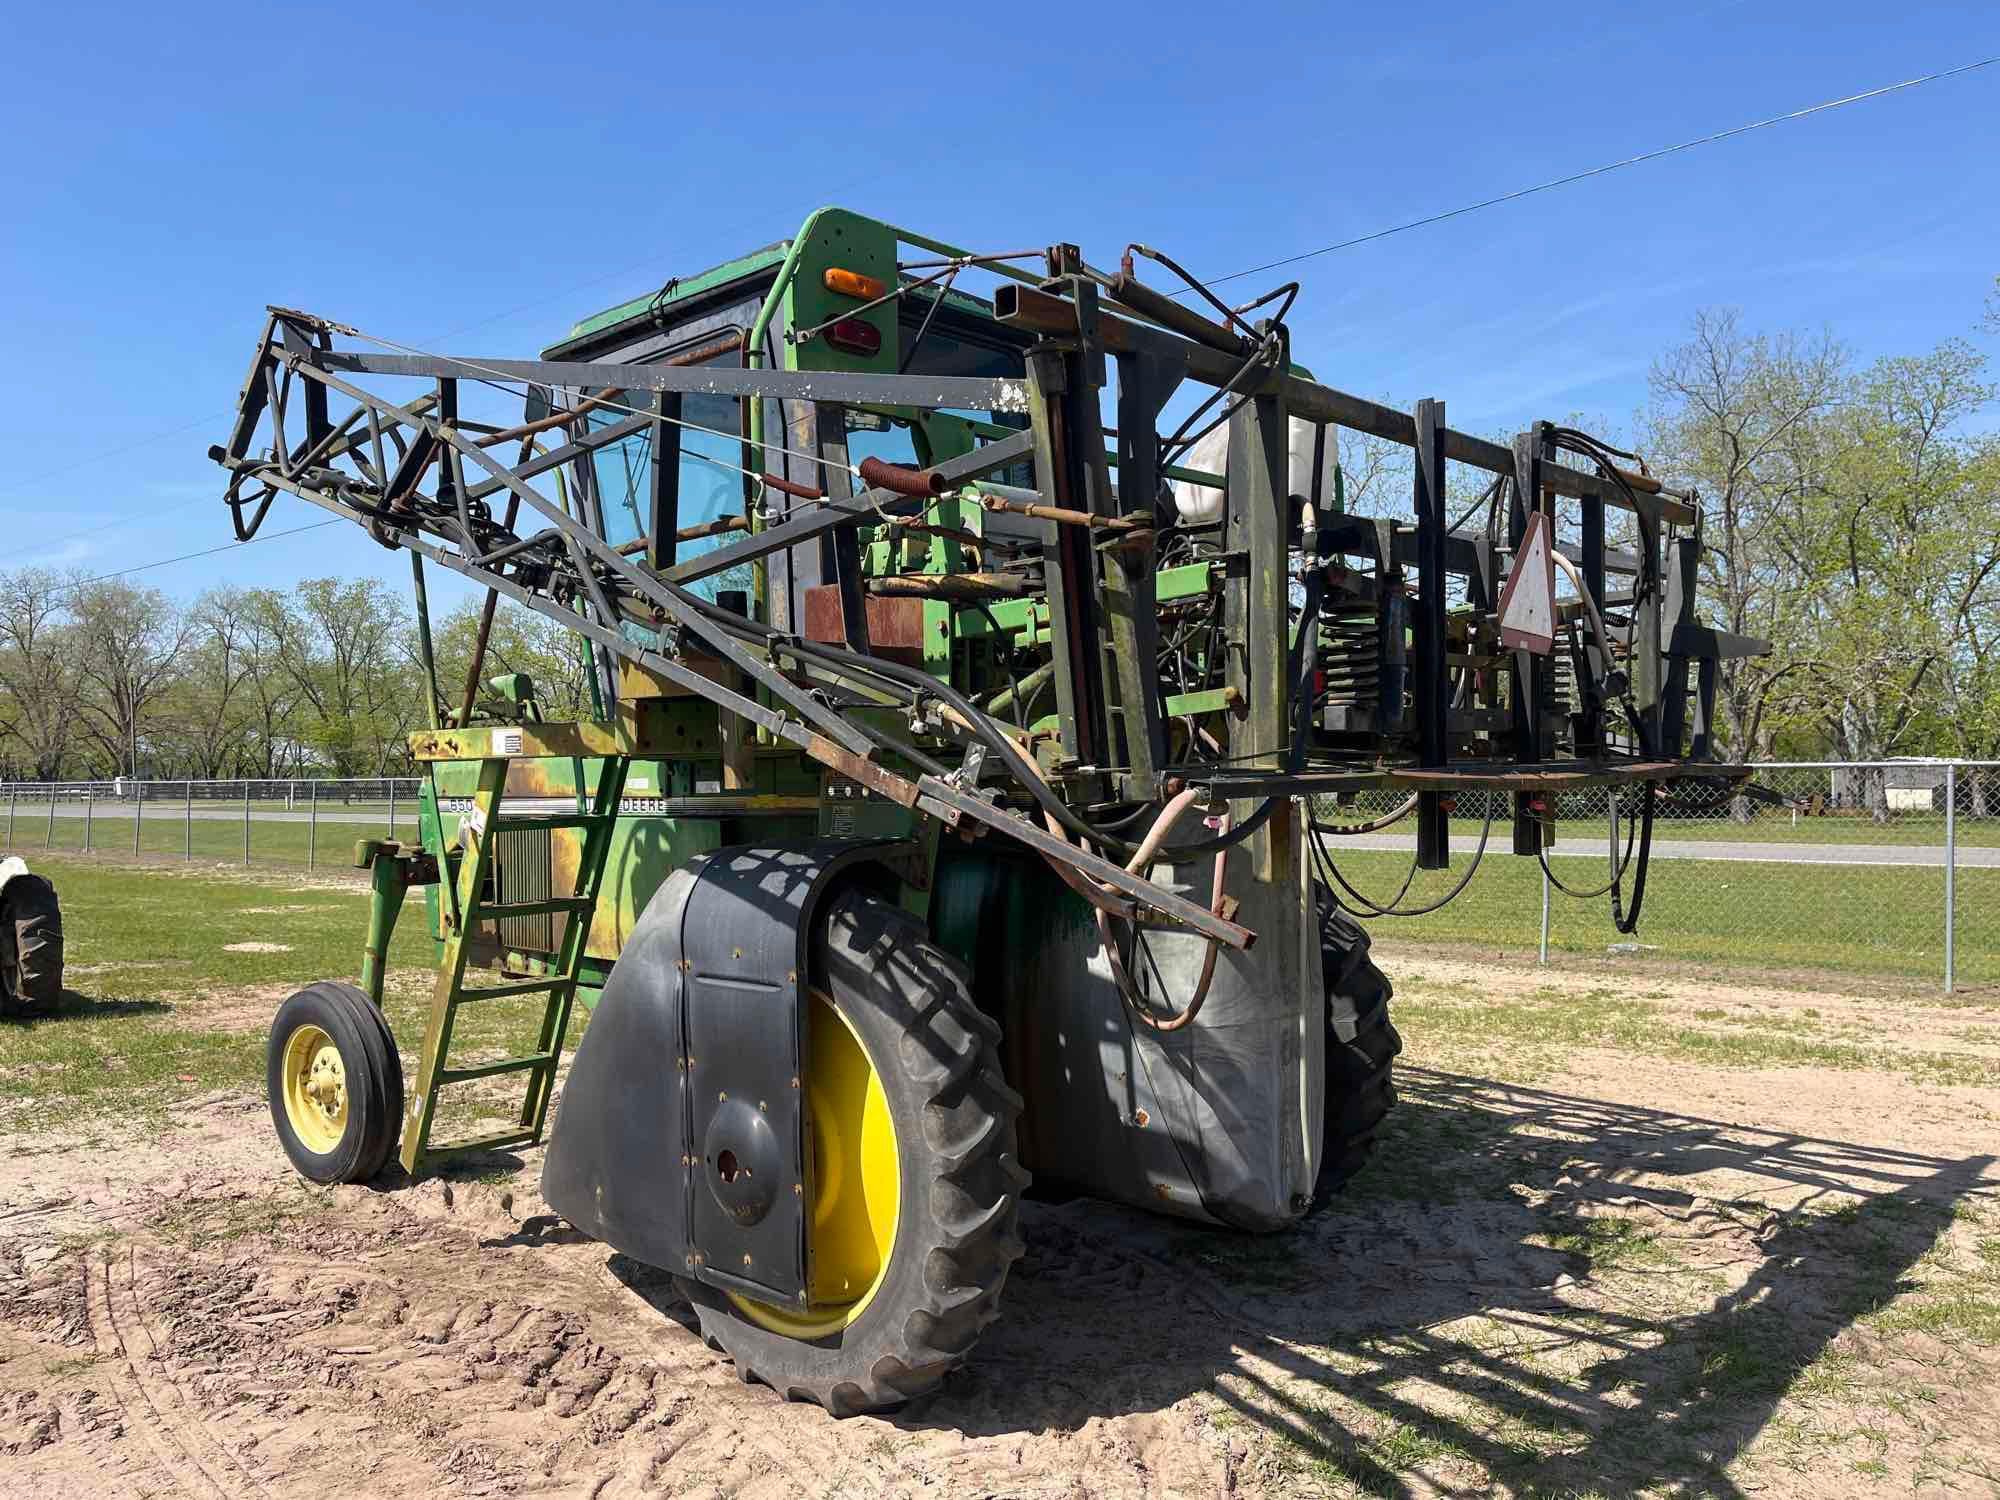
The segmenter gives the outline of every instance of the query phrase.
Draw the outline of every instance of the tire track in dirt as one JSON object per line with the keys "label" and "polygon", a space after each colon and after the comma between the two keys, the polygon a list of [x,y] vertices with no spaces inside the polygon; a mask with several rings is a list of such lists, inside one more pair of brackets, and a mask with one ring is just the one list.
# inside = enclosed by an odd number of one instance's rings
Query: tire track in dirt
{"label": "tire track in dirt", "polygon": [[102,1262],[102,1276],[89,1276],[89,1314],[97,1351],[113,1361],[113,1397],[153,1451],[175,1488],[183,1493],[211,1500],[233,1500],[234,1493],[176,1435],[175,1428],[152,1398],[114,1311],[112,1289],[112,1256]]}
{"label": "tire track in dirt", "polygon": [[[15,1490],[17,1471],[0,1475],[0,1494],[160,1493],[182,1500],[321,1494],[329,1464],[339,1467],[351,1492],[729,1500],[808,1495],[877,1500],[941,1493],[1070,1494],[1102,1485],[1134,1496],[1208,1491],[1177,1440],[1134,1444],[1114,1423],[1030,1436],[968,1433],[993,1395],[991,1380],[969,1375],[904,1419],[833,1422],[816,1408],[788,1404],[705,1350],[665,1276],[502,1206],[499,1195],[459,1188],[456,1198],[343,1191],[272,1216],[256,1183],[217,1180],[160,1194],[143,1187],[107,1206],[142,1227],[171,1219],[169,1239],[139,1226],[108,1262],[102,1249],[40,1260],[35,1302],[15,1322],[48,1349],[68,1297],[83,1301],[79,1346],[104,1358],[94,1381],[113,1420],[95,1437],[69,1430],[73,1387],[0,1424],[42,1444],[30,1488]],[[1036,1382],[1047,1363],[1030,1338],[1003,1349],[989,1376]],[[1089,1262],[1117,1295],[1109,1253]]]}
{"label": "tire track in dirt", "polygon": [[[160,1395],[168,1396],[187,1416],[183,1427],[205,1448],[221,1455],[225,1472],[233,1468],[259,1495],[270,1495],[268,1485],[209,1426],[202,1414],[201,1403],[174,1378],[174,1363],[165,1344],[145,1316],[146,1301],[138,1293],[136,1251],[127,1250],[122,1298],[110,1261],[106,1265],[107,1308],[115,1314],[120,1312],[119,1301],[123,1301],[121,1326],[134,1328],[146,1338],[148,1364],[158,1364],[166,1373],[164,1378],[149,1378],[141,1368],[138,1377],[149,1404],[158,1411]],[[242,1484],[226,1486],[231,1495],[244,1494]],[[204,1462],[204,1473],[212,1472]]]}

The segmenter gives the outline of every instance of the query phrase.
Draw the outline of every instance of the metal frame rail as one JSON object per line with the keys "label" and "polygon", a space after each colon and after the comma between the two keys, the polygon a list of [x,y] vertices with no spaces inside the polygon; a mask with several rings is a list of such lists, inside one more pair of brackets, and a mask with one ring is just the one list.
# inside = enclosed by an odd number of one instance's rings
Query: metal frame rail
{"label": "metal frame rail", "polygon": [[[882,796],[956,826],[967,819],[1009,835],[1169,921],[1240,949],[1256,934],[1007,807],[981,777],[997,769],[1050,805],[1146,802],[1192,784],[1219,796],[1276,798],[1394,784],[1422,791],[1425,862],[1445,859],[1441,793],[1457,786],[1656,779],[1718,771],[1657,754],[1545,765],[1535,737],[1524,737],[1514,765],[1447,765],[1441,673],[1445,569],[1491,578],[1492,556],[1443,526],[1444,463],[1451,459],[1511,477],[1521,454],[1446,428],[1437,402],[1411,417],[1292,375],[1283,323],[1262,320],[1248,335],[1177,307],[1131,279],[1092,272],[1074,246],[1057,245],[1041,286],[1001,286],[995,320],[1032,336],[1026,380],[452,357],[336,349],[359,331],[303,312],[273,307],[242,390],[228,442],[210,453],[230,474],[226,497],[239,539],[253,537],[277,494],[287,492],[362,526],[381,543],[429,561],[556,620],[605,651],[711,702]],[[867,651],[815,644],[708,603],[687,585],[807,541],[882,520],[919,518],[930,496],[989,475],[1032,457],[1042,502],[1067,519],[1041,549],[1062,743],[1060,790],[945,683],[893,670]],[[1419,765],[1308,765],[1293,706],[1289,588],[1297,537],[1289,521],[1287,436],[1290,417],[1356,428],[1418,448],[1419,654],[1438,691],[1418,691]],[[899,470],[855,496],[844,469],[780,518],[685,562],[677,560],[674,470],[681,398],[696,393],[816,404],[1027,412],[1030,428],[924,471]],[[1230,683],[1244,703],[1227,765],[1165,764],[1152,553],[1131,529],[1151,526],[1165,459],[1157,424],[1166,401],[1186,379],[1214,386],[1233,436],[1221,603]],[[590,517],[587,483],[573,508],[530,484],[645,429],[656,442],[650,568],[605,541]],[[1639,476],[1541,464],[1529,493],[1580,495],[1600,520],[1585,565],[1601,578],[1603,505],[1637,511],[1646,544],[1697,515],[1689,500]],[[528,387],[527,419],[503,430],[459,418],[459,385],[466,381]],[[924,735],[964,742],[969,753],[952,769],[880,728],[882,708],[906,708]],[[1686,655],[1713,654],[1717,643],[1694,640],[1687,557],[1676,555],[1672,594],[1684,608],[1669,676],[1684,682]],[[1117,361],[1116,481],[1099,432],[1108,359]],[[370,377],[425,378],[435,391],[397,403],[357,382]],[[841,569],[843,617],[862,617],[861,578]],[[702,655],[734,669],[727,682],[699,668]],[[268,418],[269,449],[250,451]],[[353,405],[335,422],[333,397]],[[511,465],[493,451],[515,442]]]}

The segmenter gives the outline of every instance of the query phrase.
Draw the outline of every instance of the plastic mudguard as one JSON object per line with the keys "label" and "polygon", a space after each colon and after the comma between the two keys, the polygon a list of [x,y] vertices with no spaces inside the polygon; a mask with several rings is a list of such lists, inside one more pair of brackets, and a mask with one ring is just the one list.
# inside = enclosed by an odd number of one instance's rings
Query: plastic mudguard
{"label": "plastic mudguard", "polygon": [[[1045,1189],[1063,1187],[1161,1212],[1258,1231],[1283,1228],[1309,1209],[1322,1147],[1326,1006],[1296,818],[1276,816],[1268,843],[1277,845],[1269,869],[1260,869],[1256,848],[1230,853],[1226,890],[1240,902],[1236,919],[1260,934],[1254,948],[1220,953],[1206,1003],[1193,1024],[1165,1033],[1142,1025],[1120,995],[1091,909],[1038,861],[965,855],[943,865],[938,886],[940,940],[972,969],[978,1003],[1001,1023],[1006,1078],[1027,1100],[1019,1127],[1021,1160]],[[1127,956],[1126,965],[1154,1014],[1171,1016],[1191,998],[1205,954],[1205,940],[1191,934],[1151,929],[1147,957]],[[1212,884],[1212,857],[1154,871],[1168,887],[1205,901]]]}
{"label": "plastic mudguard", "polygon": [[866,841],[828,840],[791,848],[735,846],[697,858],[668,878],[649,902],[617,962],[574,1057],[542,1171],[544,1198],[568,1222],[637,1260],[773,1302],[802,1302],[806,1287],[804,1090],[799,1088],[813,915],[838,876],[894,847]]}

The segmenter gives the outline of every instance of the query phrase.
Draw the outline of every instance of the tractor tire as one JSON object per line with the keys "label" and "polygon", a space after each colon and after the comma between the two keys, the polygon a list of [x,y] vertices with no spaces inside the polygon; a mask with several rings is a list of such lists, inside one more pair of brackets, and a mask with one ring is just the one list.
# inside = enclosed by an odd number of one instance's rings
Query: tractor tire
{"label": "tractor tire", "polygon": [[1377,1133],[1396,1101],[1392,1065],[1403,1045],[1388,1013],[1393,986],[1369,956],[1370,936],[1323,888],[1318,892],[1322,969],[1327,1008],[1322,1154],[1310,1211],[1322,1211],[1364,1165],[1373,1149]]}
{"label": "tractor tire", "polygon": [[755,1300],[677,1276],[710,1345],[731,1357],[742,1380],[762,1380],[786,1398],[816,1402],[838,1417],[893,1406],[929,1390],[962,1361],[996,1313],[1003,1284],[1022,1248],[1016,1206],[1029,1175],[1018,1165],[1015,1130],[1022,1100],[1004,1081],[998,1058],[999,1026],[974,1006],[966,974],[906,912],[875,897],[852,891],[831,898],[814,951],[807,1045],[809,1305],[803,1310]]}
{"label": "tractor tire", "polygon": [[355,985],[322,980],[292,995],[279,1008],[267,1042],[267,1098],[279,1139],[293,1165],[308,1180],[322,1184],[366,1182],[381,1171],[395,1145],[402,1120],[404,1091],[400,1060],[386,1023],[376,1006]]}
{"label": "tractor tire", "polygon": [[43,876],[23,872],[8,879],[0,896],[0,926],[4,926],[4,937],[0,939],[0,955],[5,955],[0,972],[0,1006],[12,1014],[30,1017],[52,1013],[62,997],[64,965],[64,942],[60,903],[53,885]]}

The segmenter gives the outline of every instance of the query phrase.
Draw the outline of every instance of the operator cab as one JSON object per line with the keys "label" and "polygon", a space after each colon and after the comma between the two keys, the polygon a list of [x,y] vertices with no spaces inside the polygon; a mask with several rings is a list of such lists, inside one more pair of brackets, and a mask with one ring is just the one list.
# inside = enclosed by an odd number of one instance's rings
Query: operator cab
{"label": "operator cab", "polygon": [[[1020,378],[1029,336],[994,323],[990,302],[934,283],[897,265],[898,230],[844,210],[827,208],[812,216],[795,239],[778,242],[585,319],[542,356],[555,361],[658,363],[720,369],[833,370],[898,375]],[[1025,414],[765,400],[761,414],[739,395],[690,393],[679,398],[677,437],[660,443],[661,424],[647,424],[568,469],[588,513],[605,538],[665,571],[820,502],[771,484],[770,479],[816,493],[865,459],[922,468],[1027,425]],[[737,596],[780,629],[800,629],[807,590],[835,582],[835,540],[823,538],[769,558],[763,587],[748,563],[688,583],[702,598],[734,604]],[[604,430],[652,409],[650,392],[572,391],[557,404],[601,402],[586,418],[592,430]],[[671,473],[657,470],[655,449],[673,448]],[[876,304],[895,283],[913,289]],[[1025,473],[1002,476],[1026,484]]]}

